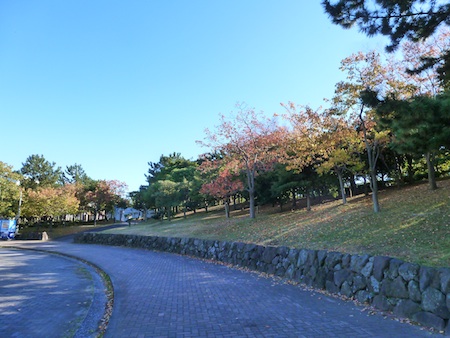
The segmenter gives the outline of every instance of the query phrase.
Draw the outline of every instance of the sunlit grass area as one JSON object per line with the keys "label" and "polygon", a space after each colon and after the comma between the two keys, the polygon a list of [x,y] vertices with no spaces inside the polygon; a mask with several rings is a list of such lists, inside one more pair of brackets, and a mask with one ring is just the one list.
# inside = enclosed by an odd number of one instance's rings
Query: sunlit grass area
{"label": "sunlit grass area", "polygon": [[174,237],[188,237],[234,241],[249,242],[264,245],[281,245],[300,248],[321,249],[351,253],[366,253],[374,255],[385,255],[431,266],[450,266],[450,180],[438,182],[439,190],[429,191],[426,183],[399,189],[393,188],[380,192],[381,213],[373,214],[370,196],[360,196],[349,198],[348,205],[342,205],[340,200],[314,206],[312,211],[299,210],[280,212],[277,207],[261,207],[255,220],[248,219],[248,210],[233,210],[231,219],[225,219],[222,208],[206,213],[202,211],[190,215],[185,219],[181,215],[169,221],[152,220],[145,223],[108,230],[104,232]]}

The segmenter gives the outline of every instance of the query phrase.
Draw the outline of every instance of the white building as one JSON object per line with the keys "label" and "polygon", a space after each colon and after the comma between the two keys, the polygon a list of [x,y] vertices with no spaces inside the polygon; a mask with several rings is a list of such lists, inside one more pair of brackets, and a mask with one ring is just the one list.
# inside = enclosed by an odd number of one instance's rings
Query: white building
{"label": "white building", "polygon": [[[117,221],[124,222],[129,220],[127,219],[131,219],[135,220],[140,219],[144,219],[144,213],[141,211],[130,207],[125,209],[121,208],[115,208],[114,213],[115,220]],[[154,215],[154,211],[152,210],[148,210],[147,213],[146,218],[150,218]]]}

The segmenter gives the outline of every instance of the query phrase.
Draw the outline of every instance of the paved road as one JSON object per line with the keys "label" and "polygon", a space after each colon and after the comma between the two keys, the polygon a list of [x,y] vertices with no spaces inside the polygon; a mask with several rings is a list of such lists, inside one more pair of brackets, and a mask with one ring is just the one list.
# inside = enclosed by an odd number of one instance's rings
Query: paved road
{"label": "paved road", "polygon": [[98,324],[103,316],[106,299],[104,286],[101,279],[93,268],[77,260],[35,251],[0,248],[0,337],[7,337],[87,337],[98,330]]}
{"label": "paved road", "polygon": [[[414,326],[377,315],[373,315],[352,303],[305,290],[298,286],[283,284],[272,279],[220,265],[176,255],[128,248],[73,244],[64,242],[21,242],[17,241],[13,243],[23,248],[36,248],[61,252],[83,258],[100,266],[111,278],[114,287],[115,297],[113,313],[105,337],[421,337],[438,336]],[[31,259],[35,253],[27,253]]]}

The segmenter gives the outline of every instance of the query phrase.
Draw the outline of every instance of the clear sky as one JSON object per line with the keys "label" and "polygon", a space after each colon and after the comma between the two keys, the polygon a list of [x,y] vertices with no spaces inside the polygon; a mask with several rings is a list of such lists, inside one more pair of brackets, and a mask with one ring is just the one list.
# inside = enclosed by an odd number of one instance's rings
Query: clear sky
{"label": "clear sky", "polygon": [[144,183],[149,161],[158,162],[160,155],[178,152],[186,158],[194,160],[209,149],[200,148],[194,141],[203,139],[205,128],[213,129],[219,122],[218,113],[229,114],[237,102],[243,102],[270,115],[281,111],[280,102],[291,101],[316,108],[323,105],[323,98],[331,98],[336,83],[345,77],[339,69],[340,61],[355,52],[384,48],[384,40],[368,38],[356,29],[346,30],[332,24],[317,0],[116,0],[0,1],[0,121],[2,128],[0,159],[18,170],[31,154],[42,155],[62,168],[75,163],[81,164],[89,176],[95,179],[117,179],[127,183],[131,192]]}

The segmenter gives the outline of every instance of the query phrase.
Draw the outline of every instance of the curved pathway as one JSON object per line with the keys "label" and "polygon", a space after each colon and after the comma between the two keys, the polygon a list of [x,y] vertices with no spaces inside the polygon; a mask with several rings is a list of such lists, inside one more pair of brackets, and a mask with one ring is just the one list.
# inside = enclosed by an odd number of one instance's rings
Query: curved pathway
{"label": "curved pathway", "polygon": [[5,337],[87,337],[98,330],[98,324],[103,315],[106,298],[102,281],[93,268],[77,260],[41,252],[4,248],[0,248],[0,336]]}
{"label": "curved pathway", "polygon": [[17,247],[55,251],[79,257],[98,265],[110,276],[114,287],[114,308],[105,337],[375,337],[419,337],[438,336],[418,327],[390,319],[378,314],[373,315],[363,308],[341,300],[303,289],[298,286],[283,284],[273,279],[220,265],[173,254],[126,248],[76,244],[61,242],[16,242],[12,243]]}

